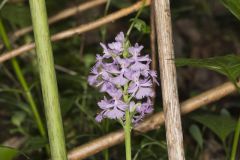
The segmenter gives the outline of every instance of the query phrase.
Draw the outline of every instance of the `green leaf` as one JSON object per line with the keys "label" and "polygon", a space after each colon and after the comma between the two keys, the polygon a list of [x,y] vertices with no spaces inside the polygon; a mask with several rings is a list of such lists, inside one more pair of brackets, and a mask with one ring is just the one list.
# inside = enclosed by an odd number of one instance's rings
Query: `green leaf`
{"label": "green leaf", "polygon": [[140,32],[144,33],[145,34],[151,33],[150,32],[150,28],[144,21],[140,19],[134,19],[136,18],[129,20],[131,21],[135,24],[133,26]]}
{"label": "green leaf", "polygon": [[0,146],[0,159],[3,160],[13,160],[13,158],[15,158],[19,153],[19,151],[15,149],[3,146]]}
{"label": "green leaf", "polygon": [[176,66],[191,66],[195,67],[204,68],[215,71],[228,77],[232,82],[236,84],[237,80],[236,82],[237,79],[240,75],[240,56],[234,55],[228,55],[226,56],[219,56],[210,58],[202,59],[193,59],[181,58],[176,60]]}
{"label": "green leaf", "polygon": [[238,0],[220,0],[225,7],[235,16],[240,20],[240,1]]}
{"label": "green leaf", "polygon": [[190,126],[189,131],[191,135],[193,138],[202,149],[203,147],[203,139],[202,134],[198,126],[194,124]]}
{"label": "green leaf", "polygon": [[202,124],[208,128],[213,132],[224,142],[231,132],[233,132],[236,126],[236,121],[232,118],[228,116],[220,115],[215,115],[206,114],[202,115],[197,115],[190,117],[194,120]]}

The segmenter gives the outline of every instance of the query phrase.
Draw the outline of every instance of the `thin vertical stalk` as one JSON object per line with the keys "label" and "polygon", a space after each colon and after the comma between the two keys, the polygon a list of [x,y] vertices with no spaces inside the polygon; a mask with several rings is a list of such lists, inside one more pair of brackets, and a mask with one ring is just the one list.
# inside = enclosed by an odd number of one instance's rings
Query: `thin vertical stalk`
{"label": "thin vertical stalk", "polygon": [[[131,138],[132,122],[132,115],[131,115],[129,110],[126,110],[125,113],[125,124],[122,123],[124,129],[125,143],[126,160],[131,160],[132,156],[131,158]],[[123,98],[125,103],[129,105],[129,100],[130,98],[127,93],[128,87],[128,85],[125,85],[123,89],[123,94],[124,92]],[[126,58],[125,56],[124,54],[124,58]]]}
{"label": "thin vertical stalk", "polygon": [[[15,72],[16,75],[23,89],[27,100],[32,110],[33,114],[34,117],[37,124],[38,129],[41,135],[41,136],[46,137],[46,134],[43,123],[41,119],[35,102],[29,88],[27,83],[21,70],[20,66],[18,62],[14,57],[12,60],[11,58],[11,63]],[[12,48],[11,44],[10,43],[9,39],[6,33],[5,28],[2,22],[2,20],[0,17],[0,34],[2,38],[3,42],[8,50],[11,50]]]}
{"label": "thin vertical stalk", "polygon": [[59,101],[57,84],[52,51],[52,48],[49,35],[49,30],[47,20],[47,14],[46,9],[45,0],[29,0],[32,19],[33,24],[33,28],[37,53],[39,70],[43,96],[44,103],[47,122],[48,131],[50,147],[51,151],[51,160],[67,160],[66,152],[64,135],[62,121]]}
{"label": "thin vertical stalk", "polygon": [[172,34],[171,17],[170,8],[170,4],[169,0],[156,0],[154,1],[156,26],[157,31],[158,49],[160,69],[161,82],[163,102],[164,116],[165,118],[166,134],[168,150],[168,156],[169,160],[184,160],[183,138],[182,131],[181,123],[180,108],[178,96],[176,77],[176,70],[174,62],[174,54]]}
{"label": "thin vertical stalk", "polygon": [[231,160],[235,160],[236,159],[236,155],[239,141],[240,133],[240,117],[239,117],[236,127],[234,135],[233,143],[231,155]]}
{"label": "thin vertical stalk", "polygon": [[[109,131],[109,120],[107,120],[105,121],[104,132],[103,130],[104,134],[107,134]],[[109,160],[109,149],[106,149],[103,151],[103,155],[105,160]]]}
{"label": "thin vertical stalk", "polygon": [[[235,160],[236,158],[237,151],[240,137],[240,116],[239,116],[235,130],[233,141],[231,153],[231,157],[230,158],[231,160]],[[234,82],[234,84],[238,92],[239,95],[240,93],[240,89],[239,84]]]}
{"label": "thin vertical stalk", "polygon": [[126,156],[126,160],[131,160],[131,119],[130,112],[128,111],[126,111],[125,118],[126,116],[125,127],[124,125],[125,140],[125,144]]}
{"label": "thin vertical stalk", "polygon": [[[157,62],[156,64],[157,59],[155,58],[157,58],[156,53],[156,36],[155,21],[154,4],[155,3],[151,3],[150,6],[150,28],[151,26],[150,39],[151,55],[151,60],[152,58],[151,65],[151,69],[157,71]],[[154,93],[154,97],[152,97],[152,101],[153,105],[155,104],[156,94],[156,89],[157,87],[155,83],[153,84],[153,88],[155,95]]]}

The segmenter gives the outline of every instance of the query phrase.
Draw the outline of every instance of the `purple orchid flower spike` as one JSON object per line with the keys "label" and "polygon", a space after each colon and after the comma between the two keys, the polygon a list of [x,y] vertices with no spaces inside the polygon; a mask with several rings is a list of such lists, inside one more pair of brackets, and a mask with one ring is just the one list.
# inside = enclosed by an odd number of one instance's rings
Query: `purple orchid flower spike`
{"label": "purple orchid flower spike", "polygon": [[[151,61],[148,55],[141,55],[141,51],[143,50],[143,46],[136,43],[134,46],[124,45],[127,41],[122,31],[115,38],[115,42],[109,43],[106,45],[100,42],[100,44],[103,49],[103,55],[96,55],[96,64],[94,65],[88,78],[88,83],[93,86],[99,87],[101,92],[107,93],[109,98],[106,97],[98,103],[99,108],[101,109],[100,113],[96,116],[96,121],[101,122],[104,118],[119,120],[124,123],[126,119],[126,113],[127,111],[131,113],[132,123],[137,123],[143,119],[146,115],[152,113],[153,109],[152,104],[150,97],[153,97],[154,93],[152,87],[153,83],[157,83],[157,76],[156,72],[150,69],[150,63]],[[127,52],[127,56],[123,54]]]}

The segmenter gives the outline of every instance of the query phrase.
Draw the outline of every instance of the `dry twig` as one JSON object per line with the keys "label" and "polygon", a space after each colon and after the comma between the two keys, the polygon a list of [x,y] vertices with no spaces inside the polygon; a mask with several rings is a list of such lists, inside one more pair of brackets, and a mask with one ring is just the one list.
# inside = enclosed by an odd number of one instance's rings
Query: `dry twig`
{"label": "dry twig", "polygon": [[[52,36],[51,39],[53,42],[68,38],[72,36],[77,34],[81,34],[86,32],[97,28],[103,25],[111,22],[118,19],[128,15],[138,10],[142,6],[142,2],[140,1],[131,6],[120,10],[106,16],[95,21],[73,28],[70,29],[59,33]],[[36,47],[34,43],[30,43],[32,44],[27,44],[23,46],[9,52],[7,52],[0,56],[0,63],[4,63],[3,62],[30,50]],[[146,0],[145,4],[146,6],[150,4],[151,0]]]}
{"label": "dry twig", "polygon": [[170,8],[170,4],[169,0],[156,0],[152,2],[154,2],[155,12],[156,28],[156,32],[158,44],[158,50],[159,60],[162,92],[163,106],[164,114],[165,118],[166,134],[168,153],[169,160],[184,160],[185,158],[184,154],[183,139],[182,129],[181,122],[181,117],[179,100],[178,96],[176,70],[174,62],[174,53],[172,36],[171,15]]}
{"label": "dry twig", "polygon": [[[68,156],[69,160],[74,160],[83,159],[90,156],[95,154],[103,150],[113,146],[119,144],[124,141],[124,131],[122,130],[118,130],[118,131],[110,133],[104,136],[91,141],[85,144],[75,148],[69,152]],[[235,86],[230,82],[227,82],[215,88],[209,90],[195,97],[189,99],[181,103],[181,112],[182,114],[186,114],[195,110],[210,103],[214,102],[226,96],[235,92],[236,90]],[[134,129],[135,133],[143,133],[159,128],[159,126],[163,124],[164,122],[164,116],[163,112],[158,112],[160,113],[156,113],[144,121],[140,124]]]}

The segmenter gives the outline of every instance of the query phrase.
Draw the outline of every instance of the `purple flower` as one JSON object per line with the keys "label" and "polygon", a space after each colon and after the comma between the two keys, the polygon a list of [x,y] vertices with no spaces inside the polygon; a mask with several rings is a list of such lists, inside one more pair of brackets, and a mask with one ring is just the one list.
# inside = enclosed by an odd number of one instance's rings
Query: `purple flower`
{"label": "purple flower", "polygon": [[[109,43],[106,45],[100,42],[100,44],[103,49],[103,55],[96,54],[96,63],[93,67],[88,78],[88,83],[93,86],[100,88],[100,92],[107,93],[108,98],[106,97],[97,104],[101,110],[96,117],[96,121],[99,122],[105,118],[114,119],[125,121],[125,112],[127,111],[131,112],[132,123],[137,123],[144,118],[145,115],[149,114],[153,111],[152,104],[150,99],[154,94],[152,87],[153,82],[158,84],[157,80],[157,76],[156,72],[150,69],[150,63],[151,61],[148,55],[141,55],[141,53],[143,46],[137,44],[137,43],[133,46],[129,46],[125,44],[127,41],[122,31],[115,38],[115,42]],[[147,101],[143,102],[145,98]],[[129,52],[126,54],[124,53]]]}
{"label": "purple flower", "polygon": [[119,95],[114,98],[115,99],[107,100],[107,99],[105,96],[103,101],[102,99],[99,103],[98,101],[98,105],[103,111],[101,113],[100,112],[96,118],[97,121],[101,121],[104,118],[114,119],[118,119],[123,118],[125,110],[126,110],[127,106],[127,104],[126,104],[122,101],[117,98],[120,98]]}
{"label": "purple flower", "polygon": [[158,85],[159,85],[158,81],[157,80],[157,75],[156,71],[151,70],[149,73],[154,82]]}
{"label": "purple flower", "polygon": [[141,106],[137,106],[136,109],[137,112],[141,114],[149,114],[153,112],[153,110],[152,105],[153,105],[150,98],[149,99],[148,97],[147,102],[143,103]]}
{"label": "purple flower", "polygon": [[141,50],[145,47],[141,46],[139,46],[137,42],[134,47],[132,46],[133,47],[129,47],[128,51],[130,52],[128,53],[131,53],[134,59],[135,58],[136,58],[141,55],[140,54]]}
{"label": "purple flower", "polygon": [[133,118],[133,123],[135,123],[135,124],[142,120],[145,116],[145,115],[150,114],[153,112],[153,105],[149,97],[147,101],[148,102],[143,103],[141,106],[137,106],[136,109],[137,114],[135,114],[135,116]]}
{"label": "purple flower", "polygon": [[114,84],[124,86],[129,80],[126,78],[127,76],[130,71],[128,67],[129,67],[130,63],[131,62],[127,59],[116,58],[118,59],[116,60],[119,64],[120,68],[121,68],[118,73],[120,74],[115,77],[111,79],[113,80],[112,81]]}
{"label": "purple flower", "polygon": [[115,38],[116,41],[119,42],[124,43],[125,39],[124,33],[122,32],[120,32]]}
{"label": "purple flower", "polygon": [[101,43],[100,44],[103,49],[103,53],[104,53],[103,57],[106,58],[110,58],[112,56],[111,51],[112,50],[109,50],[105,44]]}
{"label": "purple flower", "polygon": [[136,99],[141,99],[145,97],[149,97],[147,96],[153,97],[154,95],[154,93],[152,89],[152,83],[150,79],[140,79],[140,72],[135,72],[132,76],[132,81],[129,86],[128,91],[130,93],[135,96]]}
{"label": "purple flower", "polygon": [[109,43],[108,46],[112,51],[114,53],[118,55],[119,54],[124,50],[123,45],[121,42],[111,42],[113,43]]}
{"label": "purple flower", "polygon": [[[148,69],[149,67],[149,63],[146,62],[149,62],[150,60],[149,56],[148,55],[144,56],[140,56],[140,53],[143,48],[143,46],[140,46],[136,43],[134,47],[130,47],[128,50],[130,54],[131,52],[132,57],[130,59],[133,63],[131,67],[130,68],[135,71],[137,70],[141,70]],[[148,64],[144,64],[143,62],[147,63]]]}

